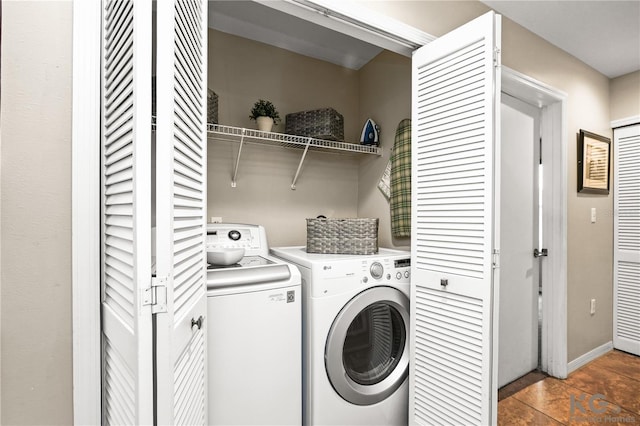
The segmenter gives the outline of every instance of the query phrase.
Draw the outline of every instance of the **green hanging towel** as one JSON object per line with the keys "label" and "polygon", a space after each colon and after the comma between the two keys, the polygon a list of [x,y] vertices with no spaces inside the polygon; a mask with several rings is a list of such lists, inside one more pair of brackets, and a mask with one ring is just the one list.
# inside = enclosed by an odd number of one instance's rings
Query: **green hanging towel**
{"label": "green hanging towel", "polygon": [[403,119],[399,124],[396,131],[393,152],[391,156],[390,202],[391,222],[392,235],[395,237],[410,237],[411,233],[411,119]]}

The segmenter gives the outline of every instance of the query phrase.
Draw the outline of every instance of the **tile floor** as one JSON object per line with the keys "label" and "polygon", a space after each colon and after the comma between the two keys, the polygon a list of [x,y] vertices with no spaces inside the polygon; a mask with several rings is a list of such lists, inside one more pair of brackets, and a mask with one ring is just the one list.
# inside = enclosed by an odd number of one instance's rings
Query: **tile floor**
{"label": "tile floor", "polygon": [[498,425],[508,426],[515,425],[588,425],[595,424],[618,425],[640,425],[640,357],[617,351],[611,351],[570,374],[566,380],[547,377],[500,401],[498,405]]}

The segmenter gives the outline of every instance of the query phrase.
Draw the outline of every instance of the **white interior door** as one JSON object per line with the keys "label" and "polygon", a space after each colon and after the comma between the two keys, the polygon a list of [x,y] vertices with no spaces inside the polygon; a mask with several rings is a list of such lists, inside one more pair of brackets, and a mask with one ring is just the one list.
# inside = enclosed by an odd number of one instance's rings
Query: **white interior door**
{"label": "white interior door", "polygon": [[206,116],[207,82],[207,0],[171,0],[157,3],[156,91],[157,95],[156,156],[156,261],[158,286],[166,287],[166,309],[159,309],[155,315],[157,424],[207,424],[206,353],[206,240],[207,148]]}
{"label": "white interior door", "polygon": [[539,259],[534,258],[533,253],[538,246],[539,234],[538,230],[539,204],[538,180],[540,128],[540,110],[503,93],[501,107],[501,235],[500,246],[501,254],[499,335],[498,388],[506,385],[536,368],[538,364],[538,319]]}
{"label": "white interior door", "polygon": [[102,4],[102,115],[101,138],[102,193],[101,290],[102,332],[102,424],[153,424],[153,370],[151,306],[147,297],[151,284],[150,232],[151,226],[150,198],[151,80],[151,1],[117,1],[105,0]]}
{"label": "white interior door", "polygon": [[156,156],[156,246],[157,284],[166,287],[166,309],[158,311],[155,317],[157,418],[158,424],[193,425],[207,423],[206,352],[206,240],[207,148],[206,116],[207,81],[207,0],[171,0],[157,3],[156,91],[157,95]]}
{"label": "white interior door", "polygon": [[157,105],[156,148],[156,246],[157,284],[166,288],[166,312],[159,309],[155,317],[156,333],[156,366],[157,424],[207,424],[206,359],[206,191],[207,169],[206,161],[207,21],[207,0],[174,0],[157,2],[157,62],[156,81]]}
{"label": "white interior door", "polygon": [[615,129],[613,146],[615,171],[613,180],[615,209],[614,224],[614,347],[640,356],[640,194],[640,124],[627,127]]}
{"label": "white interior door", "polygon": [[412,94],[413,145],[412,154],[412,242],[411,347],[409,420],[413,424],[492,424],[496,422],[497,394],[497,361],[494,356],[497,342],[497,304],[494,299],[498,286],[498,266],[499,194],[499,143],[500,55],[500,16],[489,12],[416,51],[413,57]]}

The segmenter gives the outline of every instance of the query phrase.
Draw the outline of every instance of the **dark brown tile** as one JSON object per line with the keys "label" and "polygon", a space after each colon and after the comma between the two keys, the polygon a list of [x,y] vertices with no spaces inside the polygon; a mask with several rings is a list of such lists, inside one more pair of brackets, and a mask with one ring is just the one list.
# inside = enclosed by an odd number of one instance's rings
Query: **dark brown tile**
{"label": "dark brown tile", "polygon": [[581,392],[563,384],[560,380],[553,378],[547,378],[532,385],[517,393],[512,397],[542,412],[560,422],[565,424],[569,423],[571,407],[571,395],[580,393]]}
{"label": "dark brown tile", "polygon": [[[498,424],[505,425],[553,424],[578,425],[598,424],[619,425],[640,424],[640,357],[618,351],[612,351],[574,372],[565,381],[548,377],[523,389],[499,402],[498,409]],[[504,392],[508,386],[500,390],[504,398]]]}
{"label": "dark brown tile", "polygon": [[509,397],[499,402],[498,407],[498,426],[541,425],[561,425],[561,424],[537,410],[512,397]]}
{"label": "dark brown tile", "polygon": [[591,363],[572,373],[564,382],[567,385],[575,388],[592,395],[600,394],[608,401],[614,402],[630,412],[640,415],[640,382],[627,376],[621,375],[609,369],[602,368],[597,364]]}
{"label": "dark brown tile", "polygon": [[640,422],[640,417],[624,410],[610,402],[601,399],[574,387],[569,386],[565,381],[553,378],[547,378],[517,393],[512,397],[532,407],[559,422],[566,425],[577,424],[602,423],[613,424],[628,424],[635,421]]}

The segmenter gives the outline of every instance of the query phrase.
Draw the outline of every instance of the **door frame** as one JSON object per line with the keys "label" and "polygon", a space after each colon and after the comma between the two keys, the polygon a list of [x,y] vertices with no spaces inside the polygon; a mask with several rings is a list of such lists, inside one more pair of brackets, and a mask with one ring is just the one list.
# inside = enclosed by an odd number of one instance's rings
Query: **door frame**
{"label": "door frame", "polygon": [[[73,388],[74,422],[78,424],[98,424],[101,418],[101,380],[100,305],[99,227],[100,220],[99,159],[100,99],[100,28],[101,2],[74,2],[73,36],[72,177],[72,266]],[[524,101],[541,107],[543,128],[550,132],[543,137],[551,142],[551,171],[553,182],[545,203],[551,206],[554,216],[545,220],[543,225],[550,233],[548,258],[542,276],[546,289],[543,293],[542,366],[550,375],[560,378],[567,377],[567,151],[566,94],[503,65],[502,90]],[[347,34],[352,33],[354,26],[361,27],[361,33],[376,32],[389,43],[389,32],[393,34],[399,50],[406,50],[407,43],[421,45],[436,37],[382,14],[354,5],[347,8],[346,4],[340,15],[348,20],[328,19],[322,25]],[[294,3],[299,9],[297,15],[302,16],[309,11],[303,4]],[[337,7],[326,5],[326,10]]]}
{"label": "door frame", "polygon": [[100,284],[100,208],[101,202],[100,179],[100,148],[101,98],[100,80],[101,70],[101,21],[102,1],[75,1],[73,5],[72,68],[73,72],[72,99],[72,320],[73,374],[73,412],[74,424],[101,424],[102,418],[101,401],[101,349]]}
{"label": "door frame", "polygon": [[563,92],[507,67],[503,66],[502,91],[516,98],[541,108],[541,116],[543,147],[543,162],[546,166],[544,186],[549,189],[543,192],[543,203],[547,208],[542,220],[543,238],[551,255],[542,261],[541,278],[544,289],[542,295],[542,307],[541,366],[549,375],[560,378],[567,378],[567,216],[567,153],[568,145],[566,117],[566,104],[568,96]]}

